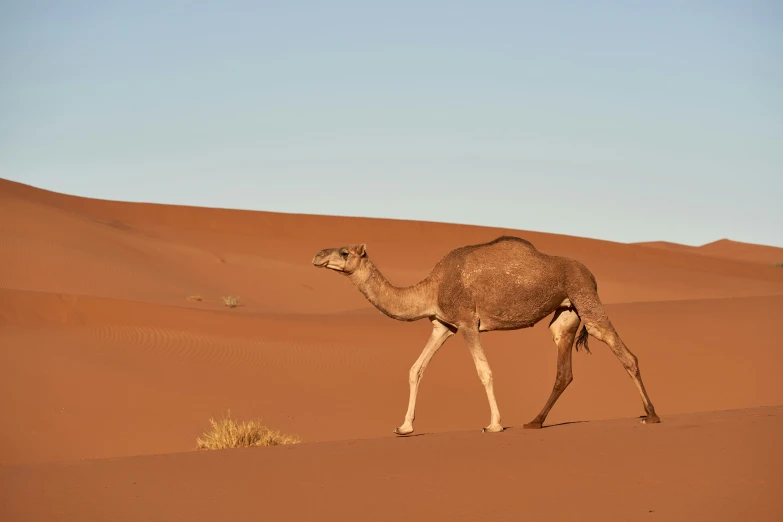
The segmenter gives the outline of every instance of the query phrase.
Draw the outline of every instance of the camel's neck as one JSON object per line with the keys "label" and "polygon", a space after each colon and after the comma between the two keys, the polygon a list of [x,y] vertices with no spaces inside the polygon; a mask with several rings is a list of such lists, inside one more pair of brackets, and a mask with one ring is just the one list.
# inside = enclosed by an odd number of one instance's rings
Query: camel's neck
{"label": "camel's neck", "polygon": [[428,278],[410,287],[401,288],[393,286],[370,260],[366,258],[359,269],[349,275],[352,282],[373,305],[386,315],[395,319],[405,321],[411,321],[434,315],[436,310],[436,288],[432,281]]}

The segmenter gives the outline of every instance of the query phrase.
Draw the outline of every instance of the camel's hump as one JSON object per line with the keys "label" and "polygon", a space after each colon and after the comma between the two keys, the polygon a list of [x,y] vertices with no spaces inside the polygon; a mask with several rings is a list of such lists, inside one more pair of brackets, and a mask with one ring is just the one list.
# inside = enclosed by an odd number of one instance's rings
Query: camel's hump
{"label": "camel's hump", "polygon": [[512,241],[524,243],[527,246],[535,248],[533,244],[529,241],[521,237],[504,235],[497,238],[487,243],[482,244],[476,246],[487,246],[495,244],[506,241]]}
{"label": "camel's hump", "polygon": [[463,246],[452,251],[445,257],[464,255],[473,252],[481,251],[486,248],[491,248],[492,246],[507,242],[514,243],[527,249],[538,252],[534,245],[529,241],[523,238],[505,235],[497,238],[491,241],[483,243]]}

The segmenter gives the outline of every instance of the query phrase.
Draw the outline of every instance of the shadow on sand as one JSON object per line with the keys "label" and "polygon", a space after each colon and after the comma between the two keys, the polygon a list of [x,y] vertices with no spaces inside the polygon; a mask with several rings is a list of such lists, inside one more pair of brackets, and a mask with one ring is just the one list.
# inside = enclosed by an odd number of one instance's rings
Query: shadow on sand
{"label": "shadow on sand", "polygon": [[579,420],[577,421],[570,421],[552,424],[543,425],[541,429],[545,429],[562,426],[573,424],[586,423],[591,421],[585,420]]}

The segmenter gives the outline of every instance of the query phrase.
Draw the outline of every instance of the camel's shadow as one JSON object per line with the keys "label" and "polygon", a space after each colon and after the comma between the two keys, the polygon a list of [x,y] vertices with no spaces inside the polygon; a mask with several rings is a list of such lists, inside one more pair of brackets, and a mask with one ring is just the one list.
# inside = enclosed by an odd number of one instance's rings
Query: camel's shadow
{"label": "camel's shadow", "polygon": [[556,427],[564,426],[574,424],[587,423],[591,421],[585,420],[578,420],[576,421],[568,421],[559,423],[543,425],[541,429],[546,429]]}
{"label": "camel's shadow", "polygon": [[[576,421],[568,421],[552,424],[544,425],[539,429],[546,429],[565,426],[574,424],[587,423],[591,421],[585,420],[578,420]],[[420,433],[413,433],[405,435],[398,435],[394,438],[408,438],[425,436],[436,435],[436,433],[428,432],[424,432]],[[503,431],[505,432],[511,429],[523,431],[537,431],[525,429],[521,426],[508,426],[504,427]]]}

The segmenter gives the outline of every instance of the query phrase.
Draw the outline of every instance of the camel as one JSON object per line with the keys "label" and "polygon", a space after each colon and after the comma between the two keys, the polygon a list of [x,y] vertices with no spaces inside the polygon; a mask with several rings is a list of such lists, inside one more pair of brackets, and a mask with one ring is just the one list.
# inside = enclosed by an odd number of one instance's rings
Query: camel
{"label": "camel", "polygon": [[321,250],[312,259],[313,266],[336,271],[347,277],[374,306],[387,316],[402,321],[430,320],[433,326],[430,338],[409,372],[410,393],[408,407],[403,424],[392,431],[400,436],[412,434],[418,390],[425,368],[447,339],[460,332],[468,346],[489,402],[490,422],[481,432],[500,432],[504,430],[493,388],[493,376],[480,339],[480,333],[498,330],[513,330],[530,327],[553,313],[549,328],[557,348],[557,365],[555,382],[551,394],[539,414],[523,428],[540,429],[552,407],[572,380],[572,347],[588,349],[588,334],[608,345],[624,367],[639,391],[646,414],[642,423],[660,422],[642,381],[637,358],[628,350],[610,321],[598,296],[596,279],[584,265],[573,259],[545,254],[536,249],[531,242],[515,236],[502,236],[489,242],[456,248],[443,256],[424,280],[412,286],[404,288],[392,286],[369,258],[365,243]]}

